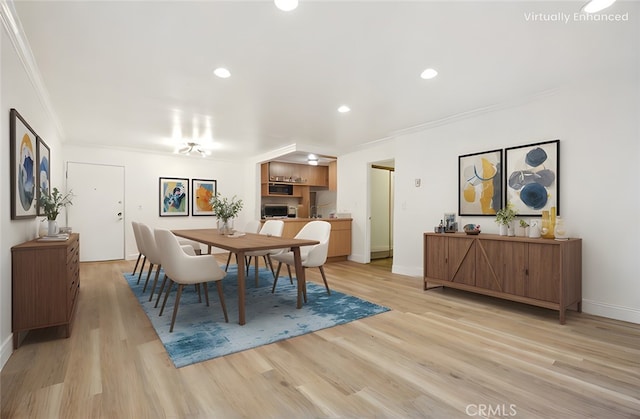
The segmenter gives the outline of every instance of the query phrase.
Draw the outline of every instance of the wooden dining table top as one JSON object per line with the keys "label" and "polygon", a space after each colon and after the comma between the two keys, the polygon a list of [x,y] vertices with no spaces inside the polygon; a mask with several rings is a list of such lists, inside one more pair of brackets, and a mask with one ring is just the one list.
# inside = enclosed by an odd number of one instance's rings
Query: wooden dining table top
{"label": "wooden dining table top", "polygon": [[[289,248],[293,252],[297,284],[297,309],[302,308],[303,292],[306,288],[305,270],[301,262],[300,247],[319,244],[320,242],[316,240],[299,239],[278,237],[253,233],[245,233],[239,236],[234,236],[221,234],[217,229],[188,229],[186,230],[171,230],[175,235],[181,237],[199,242],[208,245],[208,253],[212,252],[210,247],[217,247],[235,253],[238,261],[244,261],[247,252],[285,248]],[[239,324],[243,326],[246,322],[245,315],[245,297],[246,289],[244,264],[238,267],[237,273],[238,283],[238,304]]]}
{"label": "wooden dining table top", "polygon": [[237,237],[222,234],[216,229],[190,229],[186,230],[171,230],[177,236],[189,239],[236,253],[240,251],[244,252],[296,247],[319,244],[319,241],[315,240],[288,238],[279,237],[264,235],[253,233],[244,233],[244,235]]}

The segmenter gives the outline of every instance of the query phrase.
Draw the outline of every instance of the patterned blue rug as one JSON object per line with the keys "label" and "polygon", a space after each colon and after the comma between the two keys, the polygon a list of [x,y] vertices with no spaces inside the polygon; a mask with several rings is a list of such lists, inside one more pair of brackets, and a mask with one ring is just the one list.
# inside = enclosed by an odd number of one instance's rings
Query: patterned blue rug
{"label": "patterned blue rug", "polygon": [[[158,307],[154,308],[156,297],[149,303],[150,284],[143,295],[142,291],[146,272],[138,285],[137,275],[123,274],[126,280],[149,318],[175,366],[179,368],[184,366],[327,328],[384,312],[390,309],[332,290],[328,296],[324,287],[311,282],[307,283],[307,302],[300,310],[296,309],[296,285],[291,285],[287,277],[279,277],[275,294],[271,293],[273,278],[271,272],[264,269],[259,270],[259,287],[255,286],[255,272],[252,266],[246,278],[246,323],[243,327],[238,324],[237,267],[232,264],[223,282],[223,286],[229,321],[225,323],[215,284],[209,284],[210,307],[205,306],[204,295],[200,304],[194,286],[184,287],[173,333],[169,331],[177,287],[174,285],[163,315],[159,316],[162,298]],[[159,278],[159,284],[163,276],[162,271]]]}

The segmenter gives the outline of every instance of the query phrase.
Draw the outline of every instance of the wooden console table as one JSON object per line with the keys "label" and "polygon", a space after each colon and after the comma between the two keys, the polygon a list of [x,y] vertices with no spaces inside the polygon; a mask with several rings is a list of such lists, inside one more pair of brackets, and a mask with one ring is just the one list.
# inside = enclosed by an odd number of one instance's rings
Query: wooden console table
{"label": "wooden console table", "polygon": [[467,235],[463,233],[448,234],[424,233],[424,290],[430,289],[427,284],[454,288],[552,309],[559,311],[559,322],[565,324],[565,309],[574,306],[580,313],[582,300],[581,291],[581,270],[582,266],[581,251],[582,239],[572,239],[560,241],[545,239],[534,239],[519,237],[509,237],[489,234]]}
{"label": "wooden console table", "polygon": [[28,330],[62,325],[66,326],[66,337],[70,337],[70,330],[74,312],[77,305],[77,299],[80,282],[79,273],[79,235],[75,232],[66,241],[42,241],[34,240],[12,247],[12,317],[13,345],[16,350],[21,343],[20,334]]}

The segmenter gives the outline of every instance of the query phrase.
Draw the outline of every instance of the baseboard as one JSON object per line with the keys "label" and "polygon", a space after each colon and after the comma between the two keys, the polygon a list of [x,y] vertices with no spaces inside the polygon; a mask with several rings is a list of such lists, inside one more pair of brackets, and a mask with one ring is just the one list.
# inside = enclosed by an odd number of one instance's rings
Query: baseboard
{"label": "baseboard", "polygon": [[640,311],[639,309],[604,303],[596,301],[588,300],[583,299],[582,306],[582,311],[586,313],[603,317],[639,324],[640,324]]}
{"label": "baseboard", "polygon": [[413,277],[423,278],[423,272],[422,268],[416,268],[412,266],[402,266],[395,263],[392,266],[392,273],[402,275]]}
{"label": "baseboard", "polygon": [[5,340],[0,347],[0,371],[2,370],[11,355],[13,351],[13,334],[10,334]]}

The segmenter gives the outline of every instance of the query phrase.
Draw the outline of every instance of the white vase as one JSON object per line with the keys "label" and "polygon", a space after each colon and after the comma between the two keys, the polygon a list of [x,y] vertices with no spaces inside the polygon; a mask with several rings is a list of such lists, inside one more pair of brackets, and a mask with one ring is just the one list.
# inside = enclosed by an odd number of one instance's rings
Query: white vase
{"label": "white vase", "polygon": [[47,235],[49,236],[53,236],[58,234],[58,228],[57,221],[55,220],[48,220],[48,224]]}
{"label": "white vase", "polygon": [[507,236],[508,232],[508,228],[506,224],[500,224],[499,227],[499,235],[503,236]]}
{"label": "white vase", "polygon": [[229,234],[233,234],[234,231],[233,226],[233,219],[224,220],[222,219],[218,219],[217,222],[217,229],[220,234],[228,235]]}
{"label": "white vase", "polygon": [[515,236],[515,229],[513,221],[512,221],[507,224],[507,235],[512,237]]}

